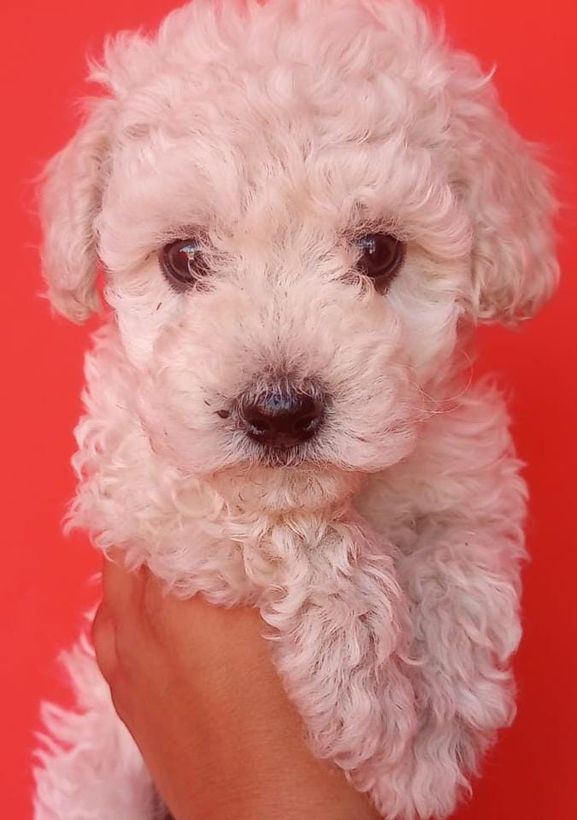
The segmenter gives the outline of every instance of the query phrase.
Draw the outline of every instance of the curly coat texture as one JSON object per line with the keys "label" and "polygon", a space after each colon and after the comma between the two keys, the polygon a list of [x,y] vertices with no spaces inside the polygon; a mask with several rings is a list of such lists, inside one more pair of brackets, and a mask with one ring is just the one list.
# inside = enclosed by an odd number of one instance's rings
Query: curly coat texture
{"label": "curly coat texture", "polygon": [[[558,279],[551,224],[554,206],[547,173],[505,118],[492,85],[471,56],[451,50],[420,9],[407,0],[274,0],[234,5],[198,0],[170,14],[154,37],[123,34],[108,42],[103,63],[92,72],[107,93],[94,101],[80,133],[48,165],[43,193],[44,268],[54,308],[78,321],[97,307],[96,264],[102,262],[109,313],[86,360],[86,412],[77,429],[79,486],[69,524],[86,528],[101,549],[123,544],[130,567],[145,563],[179,596],[201,593],[219,605],[257,605],[275,637],[270,649],[288,693],[305,720],[314,754],[337,763],[387,818],[447,817],[498,731],[514,717],[514,695],[508,662],[520,639],[519,589],[526,493],[509,435],[505,404],[490,383],[467,384],[462,373],[470,331],[479,320],[512,321],[532,315],[551,293]],[[81,708],[74,714],[52,707],[46,717],[51,739],[38,755],[36,817],[63,819],[154,818],[160,810],[144,765],[113,709],[89,648],[78,647],[68,658]],[[321,432],[284,465],[269,465],[235,422],[232,406],[243,393],[280,371],[297,383],[315,378],[330,398]],[[355,237],[368,232],[392,232],[407,244],[403,268],[384,295],[357,271]],[[184,294],[171,287],[159,268],[158,248],[193,234],[201,236],[210,270],[205,287]]]}

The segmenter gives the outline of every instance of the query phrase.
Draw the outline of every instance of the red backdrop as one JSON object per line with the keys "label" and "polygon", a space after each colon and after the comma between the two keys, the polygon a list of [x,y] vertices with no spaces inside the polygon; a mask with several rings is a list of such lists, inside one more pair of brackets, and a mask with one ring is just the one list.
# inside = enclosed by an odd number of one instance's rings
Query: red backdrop
{"label": "red backdrop", "polygon": [[[97,52],[105,32],[157,22],[174,4],[168,0],[99,0],[98,4],[71,0],[21,0],[0,12],[3,122],[2,229],[1,350],[4,355],[1,446],[4,559],[0,573],[0,623],[2,630],[0,701],[5,713],[0,720],[4,740],[0,751],[1,815],[14,820],[30,819],[30,758],[40,698],[62,697],[65,690],[54,662],[57,652],[77,636],[83,606],[94,594],[86,581],[98,562],[81,537],[66,541],[58,531],[64,505],[74,486],[68,462],[73,448],[71,431],[80,410],[81,360],[88,331],[50,317],[47,304],[39,299],[38,229],[32,210],[32,181],[42,161],[61,146],[74,130],[73,100],[87,91],[83,85],[85,51]],[[559,295],[537,320],[512,333],[496,329],[483,330],[480,339],[483,368],[498,371],[511,387],[517,440],[533,493],[529,539],[533,560],[525,575],[525,639],[516,663],[520,689],[518,718],[487,762],[484,779],[477,785],[473,802],[457,815],[470,820],[566,820],[577,817],[576,760],[577,606],[574,580],[577,570],[572,514],[576,445],[576,405],[574,311],[577,307],[575,224],[576,220],[577,178],[573,148],[577,143],[574,85],[577,74],[576,9],[573,0],[550,0],[546,4],[516,0],[428,0],[433,9],[443,8],[453,42],[476,52],[486,67],[498,65],[497,82],[514,122],[529,138],[550,145],[564,211],[560,224],[560,252],[565,276]]]}

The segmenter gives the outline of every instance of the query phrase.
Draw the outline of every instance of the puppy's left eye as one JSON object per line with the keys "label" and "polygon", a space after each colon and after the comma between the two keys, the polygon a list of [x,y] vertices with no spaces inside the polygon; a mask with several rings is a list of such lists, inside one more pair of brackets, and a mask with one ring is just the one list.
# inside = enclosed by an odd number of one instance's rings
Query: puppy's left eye
{"label": "puppy's left eye", "polygon": [[208,269],[204,258],[200,241],[195,239],[174,241],[164,246],[159,253],[159,260],[162,271],[167,280],[176,290],[181,292],[194,287],[201,278],[206,275]]}
{"label": "puppy's left eye", "polygon": [[356,265],[360,272],[374,280],[376,285],[382,288],[388,286],[401,267],[405,256],[405,246],[403,242],[389,234],[378,234],[374,233],[358,238],[356,243],[360,250],[360,255]]}

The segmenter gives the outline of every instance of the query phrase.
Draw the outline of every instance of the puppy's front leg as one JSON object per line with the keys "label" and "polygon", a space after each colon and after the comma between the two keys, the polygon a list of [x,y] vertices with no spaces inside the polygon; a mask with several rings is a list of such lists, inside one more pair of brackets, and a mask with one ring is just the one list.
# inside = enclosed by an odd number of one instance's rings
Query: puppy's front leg
{"label": "puppy's front leg", "polygon": [[273,646],[275,661],[289,694],[304,719],[313,751],[318,758],[332,760],[348,773],[358,789],[372,792],[385,765],[387,769],[403,757],[415,729],[414,699],[411,684],[403,673],[398,656],[407,644],[408,624],[405,598],[396,582],[392,558],[375,545],[373,539],[357,522],[330,526],[319,543],[294,545],[293,560],[285,564],[279,593],[269,596],[262,609],[263,617],[278,633]]}
{"label": "puppy's front leg", "polygon": [[476,772],[480,757],[495,737],[497,729],[509,724],[514,714],[513,688],[508,662],[520,639],[518,566],[523,552],[519,527],[497,516],[492,520],[442,522],[433,519],[423,526],[416,548],[398,563],[399,580],[410,601],[414,639],[412,654],[419,662],[407,669],[415,690],[419,713],[419,726],[411,759],[386,778],[396,801],[390,805],[390,816],[447,817],[454,811],[459,792],[468,787],[468,776]]}

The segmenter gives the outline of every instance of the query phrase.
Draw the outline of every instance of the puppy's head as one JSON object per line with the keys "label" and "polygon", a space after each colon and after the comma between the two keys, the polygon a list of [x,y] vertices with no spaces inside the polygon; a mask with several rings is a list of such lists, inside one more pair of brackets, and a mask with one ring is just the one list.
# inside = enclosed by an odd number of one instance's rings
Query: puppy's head
{"label": "puppy's head", "polygon": [[140,413],[154,444],[185,470],[212,474],[249,468],[270,470],[274,475],[359,473],[381,470],[403,458],[414,445],[418,427],[430,410],[428,395],[442,395],[442,382],[450,377],[460,327],[468,321],[512,320],[532,315],[552,291],[557,277],[551,223],[554,206],[546,173],[501,112],[493,87],[470,56],[450,52],[420,10],[405,0],[272,0],[265,6],[237,7],[199,0],[171,14],[154,39],[121,36],[110,44],[96,78],[108,88],[107,96],[95,102],[82,130],[49,165],[44,193],[45,271],[55,309],[81,320],[96,306],[95,271],[98,259],[106,271],[106,299],[114,310],[128,360],[138,373]]}

